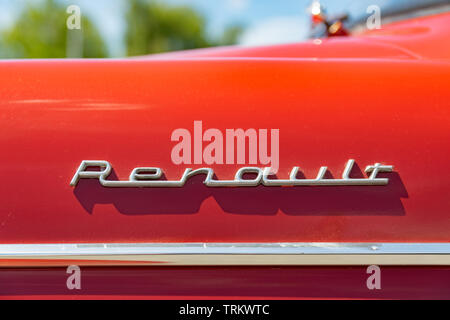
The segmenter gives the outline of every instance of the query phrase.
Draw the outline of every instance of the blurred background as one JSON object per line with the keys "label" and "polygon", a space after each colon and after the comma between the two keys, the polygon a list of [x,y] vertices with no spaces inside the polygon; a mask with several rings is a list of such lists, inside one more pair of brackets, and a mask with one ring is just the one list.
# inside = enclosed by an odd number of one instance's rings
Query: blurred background
{"label": "blurred background", "polygon": [[[0,0],[0,58],[54,58],[77,57],[96,58],[133,56],[178,50],[238,44],[244,46],[267,45],[302,41],[311,36],[310,0],[115,0]],[[337,14],[345,13],[352,17],[353,21],[359,21],[367,16],[366,10],[369,5],[376,4],[388,12],[392,9],[415,5],[420,6],[431,3],[449,3],[449,0],[321,0],[328,13]],[[73,12],[66,12],[70,5],[78,6],[81,13],[81,28],[72,30],[67,27],[67,19]]]}

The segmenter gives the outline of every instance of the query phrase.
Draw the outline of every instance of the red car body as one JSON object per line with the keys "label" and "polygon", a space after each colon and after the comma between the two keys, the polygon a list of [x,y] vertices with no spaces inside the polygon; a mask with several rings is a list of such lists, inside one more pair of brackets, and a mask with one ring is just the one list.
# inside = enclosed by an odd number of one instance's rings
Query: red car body
{"label": "red car body", "polygon": [[[157,55],[133,59],[0,61],[0,179],[0,242],[5,245],[37,244],[192,243],[363,243],[401,243],[450,245],[450,182],[447,171],[450,155],[450,13],[412,19],[354,36],[267,47],[206,49]],[[185,265],[165,266],[166,260],[104,259],[63,256],[56,258],[43,255],[34,258],[4,255],[0,259],[1,297],[96,297],[195,298],[201,297],[250,298],[450,298],[450,267],[444,262],[404,263],[400,260],[382,267],[383,290],[367,290],[365,262],[352,265],[341,262],[303,266],[264,263],[260,265]],[[112,165],[117,179],[126,180],[133,167],[155,166],[163,169],[167,179],[178,180],[187,166],[173,163],[171,134],[177,127],[192,130],[195,120],[202,120],[203,129],[216,128],[224,132],[228,128],[279,128],[280,156],[279,178],[286,178],[293,166],[300,166],[306,178],[315,177],[320,166],[327,165],[331,176],[339,177],[348,159],[357,160],[351,176],[364,178],[363,167],[379,162],[394,166],[394,172],[379,174],[390,179],[387,186],[344,186],[276,188],[208,188],[202,184],[203,176],[194,177],[182,188],[103,188],[96,179],[81,179],[75,188],[68,185],[82,160],[108,160]],[[65,289],[67,264],[81,265],[86,276],[82,291],[76,292]],[[212,167],[220,179],[232,178],[242,164],[208,164],[191,164],[191,168]],[[450,252],[443,250],[439,255],[448,259]],[[379,264],[369,257],[366,264]]]}

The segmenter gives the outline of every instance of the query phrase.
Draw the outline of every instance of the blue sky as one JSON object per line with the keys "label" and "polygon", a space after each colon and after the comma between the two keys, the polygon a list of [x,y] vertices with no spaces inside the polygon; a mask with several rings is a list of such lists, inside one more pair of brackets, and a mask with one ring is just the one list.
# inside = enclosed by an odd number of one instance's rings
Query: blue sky
{"label": "blue sky", "polygon": [[[306,10],[312,0],[159,0],[176,5],[180,4],[193,6],[206,17],[208,24],[208,32],[213,36],[220,35],[226,26],[235,23],[241,23],[247,28],[240,40],[240,45],[259,45],[300,41],[306,37],[309,29],[309,18]],[[82,14],[90,16],[106,40],[112,56],[119,56],[124,54],[123,39],[125,24],[123,16],[126,6],[126,0],[57,0],[67,5],[75,4],[80,6]],[[321,2],[327,7],[329,12],[342,12],[343,8],[351,11],[358,10],[363,13],[365,6],[371,3],[381,3],[393,0],[325,0]],[[9,26],[27,0],[0,0],[0,28]],[[43,0],[29,0],[28,2],[38,2]]]}

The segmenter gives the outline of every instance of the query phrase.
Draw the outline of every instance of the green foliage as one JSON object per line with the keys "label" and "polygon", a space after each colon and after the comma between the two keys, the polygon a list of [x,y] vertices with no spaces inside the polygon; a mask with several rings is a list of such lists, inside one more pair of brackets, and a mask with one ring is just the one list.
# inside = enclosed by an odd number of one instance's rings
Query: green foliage
{"label": "green foliage", "polygon": [[211,40],[207,35],[205,19],[196,11],[189,7],[168,5],[158,1],[150,0],[129,0],[126,18],[127,24],[126,37],[127,55],[138,55],[178,50],[190,49],[207,47],[225,44],[234,44],[243,29],[236,26],[228,29],[224,34],[220,41]]}
{"label": "green foliage", "polygon": [[[106,57],[108,53],[105,44],[98,31],[89,18],[82,11],[81,18],[81,30],[71,30],[67,28],[66,22],[70,14],[66,12],[66,6],[59,0],[44,0],[40,1],[28,0],[19,15],[10,28],[0,31],[0,58],[62,58],[70,56],[93,58]],[[221,45],[235,44],[243,29],[236,25],[228,27],[219,39],[212,39],[206,32],[206,21],[203,16],[191,7],[168,5],[158,0],[124,0],[127,7],[125,17],[127,25],[126,29],[125,40],[127,55],[138,55],[178,50],[200,48]]]}
{"label": "green foliage", "polygon": [[236,44],[237,41],[239,37],[242,33],[244,29],[241,25],[232,25],[225,29],[220,42],[218,45],[231,45]]}
{"label": "green foliage", "polygon": [[82,14],[81,23],[81,30],[68,30],[66,23],[66,19],[70,16],[66,11],[66,7],[51,0],[46,1],[32,4],[28,2],[12,27],[6,30],[1,33],[0,51],[0,57],[29,58],[63,58],[67,56],[66,51],[68,39],[80,39],[81,48],[80,52],[82,57],[104,57],[108,54],[105,45],[97,30],[88,18]]}

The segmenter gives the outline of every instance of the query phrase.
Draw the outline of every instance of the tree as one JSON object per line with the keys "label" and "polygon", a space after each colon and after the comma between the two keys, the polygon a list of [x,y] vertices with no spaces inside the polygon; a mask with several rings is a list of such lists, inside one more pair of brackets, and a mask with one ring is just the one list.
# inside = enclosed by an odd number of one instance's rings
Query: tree
{"label": "tree", "polygon": [[244,29],[241,25],[235,24],[237,25],[232,25],[226,28],[224,32],[218,45],[231,45],[235,44],[242,33]]}
{"label": "tree", "polygon": [[70,30],[67,28],[66,21],[69,15],[66,11],[66,7],[52,0],[47,0],[33,5],[28,2],[13,25],[8,29],[1,33],[1,44],[0,55],[5,58],[63,58],[67,56],[67,48],[70,48],[70,39],[79,39],[80,43],[80,57],[105,57],[107,53],[106,47],[96,28],[86,16],[82,14],[81,21],[81,30]]}
{"label": "tree", "polygon": [[234,44],[241,32],[242,28],[234,26],[225,31],[221,40],[217,41],[209,38],[206,31],[206,23],[204,17],[192,8],[185,6],[178,6],[168,5],[158,1],[150,0],[129,0],[126,18],[127,24],[126,37],[127,55],[138,55],[178,50],[190,49],[207,47],[225,44]]}

